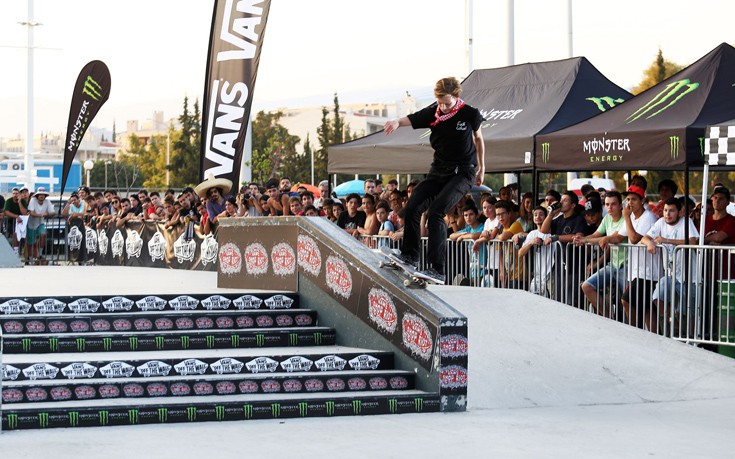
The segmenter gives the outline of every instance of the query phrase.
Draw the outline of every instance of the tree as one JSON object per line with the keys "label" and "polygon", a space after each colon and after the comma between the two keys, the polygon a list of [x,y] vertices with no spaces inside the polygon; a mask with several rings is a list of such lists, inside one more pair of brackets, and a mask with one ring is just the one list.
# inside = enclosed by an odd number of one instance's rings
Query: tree
{"label": "tree", "polygon": [[661,49],[659,49],[657,57],[651,65],[643,73],[643,79],[638,85],[632,88],[631,92],[636,95],[657,84],[683,69],[683,66],[680,65],[668,60],[664,59],[663,54]]}
{"label": "tree", "polygon": [[252,160],[250,164],[253,180],[264,184],[270,177],[281,175],[289,175],[294,181],[299,177],[303,177],[304,172],[297,169],[302,166],[303,155],[297,155],[296,146],[300,140],[298,136],[291,135],[286,128],[278,122],[283,115],[283,112],[271,112],[259,111],[252,125]]}
{"label": "tree", "polygon": [[171,155],[169,170],[172,172],[171,177],[171,187],[179,187],[192,186],[197,184],[201,181],[199,176],[200,168],[200,156],[201,134],[200,114],[198,100],[194,102],[194,114],[190,113],[188,107],[188,97],[184,97],[183,112],[178,119],[182,126],[180,134],[176,140],[172,138]]}

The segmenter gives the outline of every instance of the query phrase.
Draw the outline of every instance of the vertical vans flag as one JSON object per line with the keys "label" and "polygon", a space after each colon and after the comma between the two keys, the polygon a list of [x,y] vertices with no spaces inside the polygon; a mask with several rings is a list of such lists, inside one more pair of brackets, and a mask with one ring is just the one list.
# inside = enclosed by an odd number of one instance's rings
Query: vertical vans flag
{"label": "vertical vans flag", "polygon": [[107,101],[110,92],[111,80],[109,69],[102,61],[94,60],[84,66],[77,79],[72,97],[65,144],[62,175],[61,192],[63,194],[69,171],[74,158],[87,129],[103,104]]}
{"label": "vertical vans flag", "polygon": [[265,28],[271,0],[215,0],[209,50],[202,115],[202,135],[200,165],[200,178],[204,180],[210,177],[225,178],[238,183],[245,139]]}

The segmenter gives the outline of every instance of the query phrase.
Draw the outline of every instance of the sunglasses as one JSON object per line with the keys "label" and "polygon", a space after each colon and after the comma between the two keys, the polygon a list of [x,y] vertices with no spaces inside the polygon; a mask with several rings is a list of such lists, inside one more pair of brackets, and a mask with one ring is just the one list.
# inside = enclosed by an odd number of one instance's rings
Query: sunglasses
{"label": "sunglasses", "polygon": [[114,204],[118,204],[121,202],[118,200],[113,200],[112,203]]}

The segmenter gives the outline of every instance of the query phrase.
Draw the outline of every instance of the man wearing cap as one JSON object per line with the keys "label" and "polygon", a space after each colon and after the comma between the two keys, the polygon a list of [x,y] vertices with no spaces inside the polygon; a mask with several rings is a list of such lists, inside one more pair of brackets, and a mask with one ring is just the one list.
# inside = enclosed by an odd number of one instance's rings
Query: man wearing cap
{"label": "man wearing cap", "polygon": [[[611,191],[606,193],[605,201],[606,215],[595,232],[589,236],[576,238],[574,243],[578,245],[587,244],[599,245],[600,249],[607,254],[599,260],[598,267],[602,267],[605,261],[610,261],[585,280],[582,284],[582,291],[596,313],[610,317],[611,315],[598,308],[598,298],[601,292],[609,287],[614,295],[611,302],[619,298],[623,291],[625,284],[625,269],[626,255],[625,251],[611,246],[628,240],[619,234],[625,224],[625,220],[622,215],[622,195],[616,191]],[[586,208],[591,201],[584,204]]]}
{"label": "man wearing cap", "polygon": [[27,241],[27,250],[29,264],[34,264],[35,260],[39,258],[39,244],[45,246],[46,233],[45,218],[52,217],[55,213],[53,204],[47,199],[48,193],[44,187],[39,187],[35,194],[31,199],[28,208],[29,220],[28,218]]}
{"label": "man wearing cap", "polygon": [[[657,258],[652,256],[646,252],[645,247],[630,247],[628,254],[628,278],[629,284],[623,293],[621,301],[625,314],[627,323],[643,329],[643,321],[644,311],[658,278]],[[626,226],[620,230],[620,235],[626,237],[631,245],[637,245],[658,220],[651,211],[644,208],[645,196],[645,190],[637,185],[631,185],[623,195],[626,197],[626,203],[622,211]]]}

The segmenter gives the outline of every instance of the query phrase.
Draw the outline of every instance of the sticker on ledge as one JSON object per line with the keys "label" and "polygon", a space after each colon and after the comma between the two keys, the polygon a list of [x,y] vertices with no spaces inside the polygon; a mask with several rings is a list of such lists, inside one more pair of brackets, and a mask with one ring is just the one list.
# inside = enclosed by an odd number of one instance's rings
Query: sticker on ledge
{"label": "sticker on ledge", "polygon": [[440,340],[439,345],[440,352],[442,357],[463,357],[468,355],[468,341],[466,337],[460,335],[454,334],[452,335],[443,336]]}
{"label": "sticker on ledge", "polygon": [[330,255],[326,261],[326,284],[335,294],[347,299],[351,296],[353,285],[351,274],[345,261],[336,256]]}
{"label": "sticker on ledge", "polygon": [[264,246],[259,243],[252,243],[245,248],[244,259],[245,257],[245,265],[247,274],[255,276],[267,274],[268,265],[268,256]]}
{"label": "sticker on ledge", "polygon": [[273,267],[273,271],[275,275],[283,277],[289,276],[294,274],[296,270],[296,255],[293,249],[289,244],[282,242],[274,246],[271,252],[271,258]]}
{"label": "sticker on ledge", "polygon": [[241,272],[242,266],[242,256],[238,247],[233,242],[229,242],[221,246],[219,253],[220,270],[223,274],[227,274],[229,275]]}
{"label": "sticker on ledge", "polygon": [[392,334],[396,331],[397,325],[397,312],[396,307],[388,293],[381,289],[373,287],[369,292],[368,297],[369,308],[368,311],[370,320],[375,323],[379,330],[385,331]]}
{"label": "sticker on ledge", "polygon": [[452,389],[467,387],[468,381],[468,373],[466,368],[459,366],[449,366],[443,367],[439,370],[440,387]]}
{"label": "sticker on ledge", "polygon": [[415,354],[426,360],[430,359],[432,348],[432,337],[428,326],[425,321],[415,314],[410,313],[406,313],[403,318],[402,323],[402,340],[404,345]]}
{"label": "sticker on ledge", "polygon": [[320,274],[322,261],[321,253],[315,240],[309,236],[303,235],[299,235],[297,244],[298,258],[298,263],[301,268],[308,273],[316,277]]}

